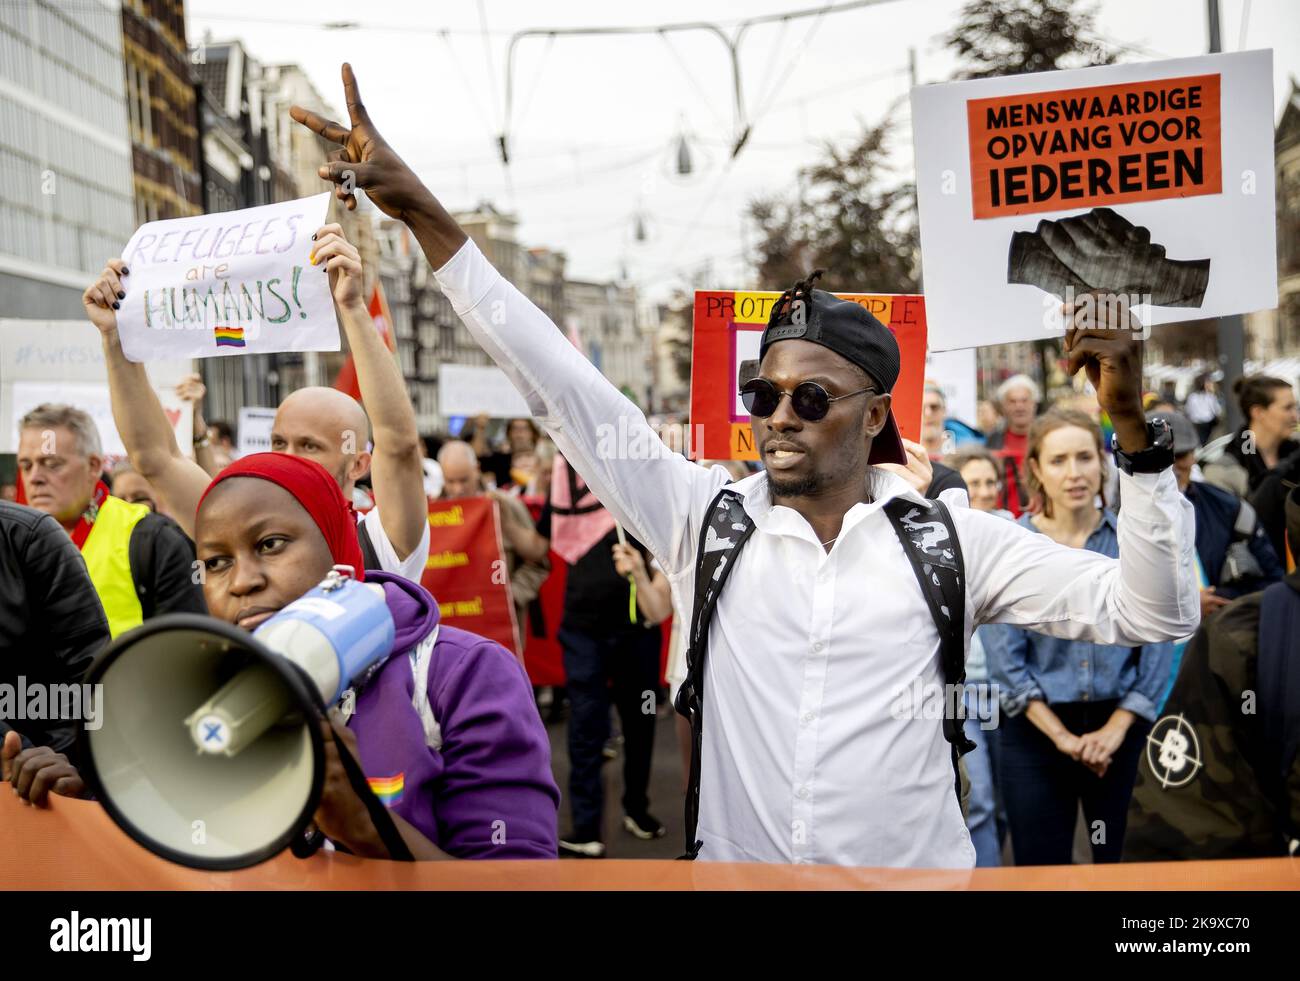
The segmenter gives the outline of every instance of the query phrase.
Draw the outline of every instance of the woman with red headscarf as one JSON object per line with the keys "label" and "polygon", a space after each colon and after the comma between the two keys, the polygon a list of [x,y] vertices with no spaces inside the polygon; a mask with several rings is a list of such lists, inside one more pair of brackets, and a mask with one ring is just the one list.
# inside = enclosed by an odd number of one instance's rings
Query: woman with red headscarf
{"label": "woman with red headscarf", "polygon": [[[438,605],[422,586],[391,573],[364,569],[352,509],[329,472],[309,458],[261,452],[240,459],[217,475],[199,501],[196,525],[197,553],[204,572],[204,594],[211,615],[250,631],[321,582],[335,565],[351,566],[357,579],[381,585],[396,629],[392,655],[356,693],[350,717],[333,708],[327,723],[357,760],[375,794],[384,802],[411,854],[419,861],[458,858],[556,858],[558,791],[550,770],[549,741],[533,701],[530,682],[514,655],[495,642],[439,623]],[[315,825],[329,838],[357,855],[383,858],[389,855],[363,801],[347,777],[332,738],[325,739],[328,771]]]}

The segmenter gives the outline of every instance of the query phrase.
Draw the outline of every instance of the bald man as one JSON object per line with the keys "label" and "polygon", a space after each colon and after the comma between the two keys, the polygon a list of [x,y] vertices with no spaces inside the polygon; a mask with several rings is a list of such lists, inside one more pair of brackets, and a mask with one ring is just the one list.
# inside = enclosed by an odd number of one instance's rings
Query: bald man
{"label": "bald man", "polygon": [[[423,487],[422,450],[413,410],[398,366],[378,335],[362,298],[362,268],[357,250],[345,240],[338,224],[321,227],[314,237],[314,265],[327,271],[336,307],[354,359],[359,388],[370,415],[350,396],[331,388],[311,387],[292,392],[278,407],[272,430],[272,451],[309,457],[328,469],[350,501],[358,479],[370,471],[376,506],[358,521],[358,537],[367,566],[420,580],[430,547],[427,502]],[[115,312],[130,286],[129,271],[121,260],[113,259],[82,297],[88,318],[101,332],[108,372],[114,419],[133,466],[149,483],[192,539],[197,502],[212,479],[200,465],[182,454],[143,365],[127,360],[120,345]]]}

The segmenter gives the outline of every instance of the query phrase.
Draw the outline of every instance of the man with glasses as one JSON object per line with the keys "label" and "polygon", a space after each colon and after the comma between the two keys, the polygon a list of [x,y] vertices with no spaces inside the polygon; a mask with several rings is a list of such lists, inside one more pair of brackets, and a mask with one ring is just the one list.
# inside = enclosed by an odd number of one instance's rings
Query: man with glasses
{"label": "man with glasses", "polygon": [[[350,128],[293,107],[293,118],[342,148],[319,170],[351,208],[359,186],[382,211],[409,224],[458,314],[527,400],[532,413],[603,504],[652,552],[669,577],[677,610],[690,612],[698,553],[730,546],[703,523],[724,485],[739,493],[754,532],[736,559],[712,617],[702,695],[708,721],[701,746],[698,856],[708,860],[969,867],[975,857],[954,789],[951,751],[938,716],[897,711],[898,693],[914,686],[943,695],[939,632],[912,566],[882,507],[897,497],[929,507],[908,482],[874,465],[908,462],[890,406],[901,363],[894,336],[864,308],[803,284],[782,296],[762,337],[759,374],[743,392],[765,471],[736,482],[719,466],[705,471],[660,443],[641,414],[537,308],[499,274],[371,124],[348,65],[343,73]],[[1095,322],[1095,303],[1068,309],[1066,344],[1072,372],[1085,367],[1116,427],[1125,474],[1120,560],[1068,548],[987,514],[958,507],[951,512],[965,560],[965,637],[978,622],[1000,621],[1100,643],[1137,645],[1185,636],[1198,624],[1191,507],[1177,491],[1166,430],[1148,429],[1140,404],[1141,352],[1130,326]]]}

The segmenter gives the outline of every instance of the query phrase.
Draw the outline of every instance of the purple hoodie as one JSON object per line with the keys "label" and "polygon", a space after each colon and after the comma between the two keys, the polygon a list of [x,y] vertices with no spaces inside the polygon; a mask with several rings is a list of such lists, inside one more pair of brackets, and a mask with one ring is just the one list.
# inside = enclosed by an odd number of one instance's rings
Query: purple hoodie
{"label": "purple hoodie", "polygon": [[[529,679],[516,658],[497,642],[439,623],[439,608],[430,593],[419,585],[394,574],[366,570],[366,581],[382,584],[396,630],[393,656],[358,694],[349,726],[357,738],[362,769],[379,798],[442,850],[458,858],[536,859],[557,857],[557,816],[560,794],[551,773],[549,739],[536,709]],[[441,746],[430,748],[419,712],[413,706],[413,653],[435,628],[439,629],[428,672],[427,698],[440,732]]]}

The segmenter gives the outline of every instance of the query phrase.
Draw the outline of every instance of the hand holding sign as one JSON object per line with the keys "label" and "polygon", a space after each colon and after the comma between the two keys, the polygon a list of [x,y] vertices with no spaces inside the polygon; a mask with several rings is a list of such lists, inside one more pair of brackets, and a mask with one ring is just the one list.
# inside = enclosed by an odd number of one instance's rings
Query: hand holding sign
{"label": "hand holding sign", "polygon": [[125,298],[123,279],[128,273],[124,262],[118,259],[110,259],[98,279],[87,288],[83,294],[83,302],[87,317],[101,333],[107,335],[117,329],[117,321],[116,310],[120,308],[120,301]]}
{"label": "hand holding sign", "polygon": [[362,299],[362,267],[358,250],[344,238],[342,227],[335,222],[324,226],[313,236],[314,248],[308,259],[312,265],[322,267],[327,271],[334,300],[340,308],[364,306]]}
{"label": "hand holding sign", "polygon": [[1100,302],[1092,295],[1088,294],[1063,307],[1066,322],[1065,349],[1068,373],[1073,374],[1083,368],[1096,391],[1099,404],[1110,417],[1121,448],[1127,452],[1136,452],[1146,447],[1148,440],[1141,400],[1142,358],[1141,325],[1128,310],[1114,304]]}

